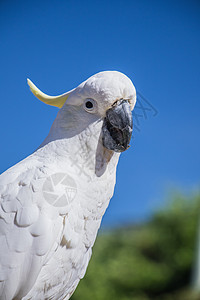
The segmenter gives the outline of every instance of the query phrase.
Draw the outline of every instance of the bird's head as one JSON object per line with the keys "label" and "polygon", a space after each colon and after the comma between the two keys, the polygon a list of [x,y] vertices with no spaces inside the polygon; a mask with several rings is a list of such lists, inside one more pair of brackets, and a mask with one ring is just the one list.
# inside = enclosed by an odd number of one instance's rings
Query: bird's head
{"label": "bird's head", "polygon": [[71,129],[73,123],[84,123],[85,119],[85,126],[93,121],[103,120],[102,131],[102,141],[105,148],[118,152],[124,152],[129,146],[133,126],[132,115],[131,111],[133,110],[136,100],[136,91],[134,86],[130,79],[125,75],[116,71],[104,71],[106,72],[101,72],[94,75],[82,83],[76,88],[68,92],[58,96],[49,96],[40,91],[29,79],[28,82],[31,90],[35,96],[45,103],[51,105],[61,108],[64,122],[67,124],[67,116],[69,116],[69,111],[72,111],[70,118]]}

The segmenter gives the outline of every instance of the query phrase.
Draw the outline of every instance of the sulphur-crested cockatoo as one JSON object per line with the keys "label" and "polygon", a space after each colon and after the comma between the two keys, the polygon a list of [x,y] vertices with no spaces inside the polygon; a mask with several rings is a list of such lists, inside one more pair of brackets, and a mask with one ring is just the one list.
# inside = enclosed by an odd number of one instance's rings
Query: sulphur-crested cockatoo
{"label": "sulphur-crested cockatoo", "polygon": [[128,148],[132,131],[132,116],[131,111],[134,107],[136,100],[136,91],[130,79],[120,72],[112,71],[106,71],[94,75],[74,89],[59,96],[48,96],[42,92],[28,79],[28,83],[33,94],[43,102],[60,108],[60,109],[47,137],[39,148],[31,155],[5,172],[0,177],[0,300],[21,299],[25,300],[32,299],[38,300],[47,299],[69,299],[81,279],[84,275],[91,256],[92,249],[102,217],[113,194],[116,175],[116,168],[120,153]]}

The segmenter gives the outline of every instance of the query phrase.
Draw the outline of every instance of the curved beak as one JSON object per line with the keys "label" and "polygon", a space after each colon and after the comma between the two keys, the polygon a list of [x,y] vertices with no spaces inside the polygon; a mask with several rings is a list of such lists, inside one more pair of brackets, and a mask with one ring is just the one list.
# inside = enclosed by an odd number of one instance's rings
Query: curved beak
{"label": "curved beak", "polygon": [[112,150],[116,152],[122,152],[128,149],[132,133],[133,127],[133,123],[131,109],[130,105],[128,101],[129,100],[124,100],[122,99],[117,102],[113,107],[107,110],[102,129],[103,131],[103,144],[107,149]]}

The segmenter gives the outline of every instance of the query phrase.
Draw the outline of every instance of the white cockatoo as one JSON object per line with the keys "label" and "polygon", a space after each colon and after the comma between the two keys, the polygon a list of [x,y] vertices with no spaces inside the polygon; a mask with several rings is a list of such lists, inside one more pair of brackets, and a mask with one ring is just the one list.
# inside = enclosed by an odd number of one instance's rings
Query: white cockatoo
{"label": "white cockatoo", "polygon": [[120,153],[128,148],[133,127],[131,110],[133,110],[136,100],[136,91],[130,79],[122,73],[115,71],[105,71],[94,75],[71,91],[58,96],[48,96],[42,92],[28,79],[28,83],[33,94],[43,102],[60,108],[60,109],[47,137],[42,144],[34,153],[5,172],[0,177],[0,300],[21,299],[25,300],[32,299],[38,300],[47,299],[69,299],[81,279],[85,274],[100,223],[103,215],[113,194],[116,177],[116,169]]}

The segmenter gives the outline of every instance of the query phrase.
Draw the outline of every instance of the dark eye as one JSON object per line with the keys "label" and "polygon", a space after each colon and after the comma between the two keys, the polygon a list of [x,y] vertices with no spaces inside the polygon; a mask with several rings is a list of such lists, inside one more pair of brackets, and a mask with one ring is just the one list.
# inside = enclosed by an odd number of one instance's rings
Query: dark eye
{"label": "dark eye", "polygon": [[90,98],[86,98],[88,99],[85,99],[84,104],[84,108],[87,112],[94,113],[97,111],[97,105],[96,101]]}
{"label": "dark eye", "polygon": [[88,100],[85,104],[86,108],[88,109],[92,109],[93,107],[93,103],[92,102]]}

